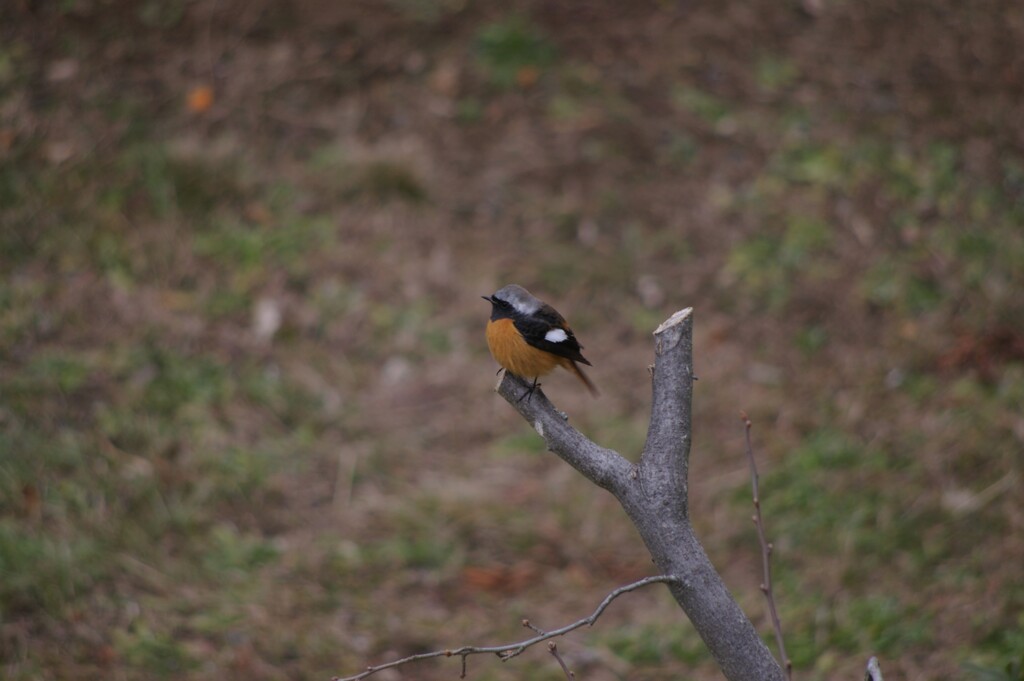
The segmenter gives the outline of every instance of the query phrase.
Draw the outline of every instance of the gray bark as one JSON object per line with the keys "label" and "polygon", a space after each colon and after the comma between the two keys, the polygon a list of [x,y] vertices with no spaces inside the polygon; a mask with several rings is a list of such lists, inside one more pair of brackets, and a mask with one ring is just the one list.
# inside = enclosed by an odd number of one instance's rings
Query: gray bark
{"label": "gray bark", "polygon": [[692,307],[675,313],[655,330],[655,357],[651,419],[647,439],[639,464],[635,466],[615,451],[598,446],[568,424],[539,389],[528,399],[521,399],[529,387],[526,382],[507,374],[497,390],[544,438],[548,448],[590,480],[616,496],[640,534],[660,572],[678,577],[681,581],[669,585],[670,591],[699,633],[726,677],[732,681],[785,681],[785,674],[723,583],[693,531],[688,512],[688,466],[691,440],[692,362]]}

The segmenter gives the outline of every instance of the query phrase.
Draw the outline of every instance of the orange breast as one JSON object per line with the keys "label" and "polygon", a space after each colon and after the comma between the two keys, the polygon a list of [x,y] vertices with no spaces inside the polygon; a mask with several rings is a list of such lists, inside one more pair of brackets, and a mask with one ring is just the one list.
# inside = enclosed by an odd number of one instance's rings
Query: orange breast
{"label": "orange breast", "polygon": [[505,318],[494,321],[489,321],[486,328],[486,337],[491,354],[498,363],[508,371],[523,378],[533,378],[547,374],[565,361],[561,357],[530,346],[516,329],[511,319]]}

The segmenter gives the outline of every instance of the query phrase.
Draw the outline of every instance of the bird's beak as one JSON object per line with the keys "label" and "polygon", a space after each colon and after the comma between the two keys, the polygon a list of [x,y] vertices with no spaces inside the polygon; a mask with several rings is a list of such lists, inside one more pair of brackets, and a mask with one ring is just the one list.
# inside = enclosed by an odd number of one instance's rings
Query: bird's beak
{"label": "bird's beak", "polygon": [[487,296],[481,296],[484,300],[488,300],[487,301],[492,303],[493,305],[493,301],[491,297]]}

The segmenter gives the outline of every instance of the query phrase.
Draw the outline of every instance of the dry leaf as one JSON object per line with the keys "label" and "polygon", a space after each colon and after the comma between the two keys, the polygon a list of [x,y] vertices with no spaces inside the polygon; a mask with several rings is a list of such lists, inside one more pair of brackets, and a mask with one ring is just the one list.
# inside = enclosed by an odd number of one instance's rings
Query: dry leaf
{"label": "dry leaf", "polygon": [[190,90],[187,96],[187,106],[188,110],[194,113],[202,113],[208,110],[212,106],[214,98],[214,93],[212,87],[205,85],[199,85]]}

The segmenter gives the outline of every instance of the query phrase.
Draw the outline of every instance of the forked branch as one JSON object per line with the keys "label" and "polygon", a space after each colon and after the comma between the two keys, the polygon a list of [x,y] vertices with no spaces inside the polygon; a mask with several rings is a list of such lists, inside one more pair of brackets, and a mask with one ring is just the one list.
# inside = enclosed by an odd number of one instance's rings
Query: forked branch
{"label": "forked branch", "polygon": [[693,390],[693,322],[692,307],[674,313],[655,330],[655,362],[652,373],[652,407],[647,439],[638,463],[634,464],[612,450],[597,445],[568,424],[566,415],[556,410],[538,388],[529,399],[523,399],[532,385],[506,372],[497,390],[544,439],[548,448],[591,481],[614,495],[634,524],[662,575],[631,584],[613,591],[591,616],[556,630],[542,633],[526,641],[500,646],[466,647],[416,655],[378,666],[338,681],[356,681],[382,670],[429,658],[460,656],[464,667],[467,656],[491,652],[506,661],[531,646],[592,623],[615,597],[655,581],[665,583],[729,681],[786,681],[786,675],[724,584],[694,533],[688,510],[688,477],[691,442],[691,406]]}
{"label": "forked branch", "polygon": [[688,478],[691,443],[691,408],[693,389],[693,309],[687,308],[672,315],[655,330],[655,361],[652,373],[652,409],[646,443],[638,463],[633,464],[614,451],[598,446],[567,424],[565,415],[555,410],[540,389],[528,400],[521,399],[531,385],[513,375],[506,375],[497,390],[544,438],[548,448],[596,484],[608,490],[617,498],[641,536],[661,573],[680,576],[685,582],[669,583],[669,589],[694,626],[727,679],[734,681],[784,681],[787,676],[725,586],[693,531],[688,508]]}
{"label": "forked branch", "polygon": [[[683,582],[679,577],[668,575],[660,575],[645,578],[618,588],[608,594],[590,615],[572,623],[551,631],[542,632],[524,620],[524,625],[539,633],[534,637],[510,644],[493,646],[465,646],[455,649],[439,650],[410,656],[379,665],[369,667],[359,674],[346,677],[334,677],[332,681],[357,681],[382,671],[415,662],[435,658],[460,656],[462,660],[462,672],[460,678],[465,678],[465,661],[470,655],[495,654],[503,661],[516,657],[529,648],[537,644],[566,634],[585,626],[592,626],[614,600],[624,594],[654,583],[666,583],[675,584]],[[553,649],[549,648],[569,675],[570,674],[557,654],[557,648]]]}

